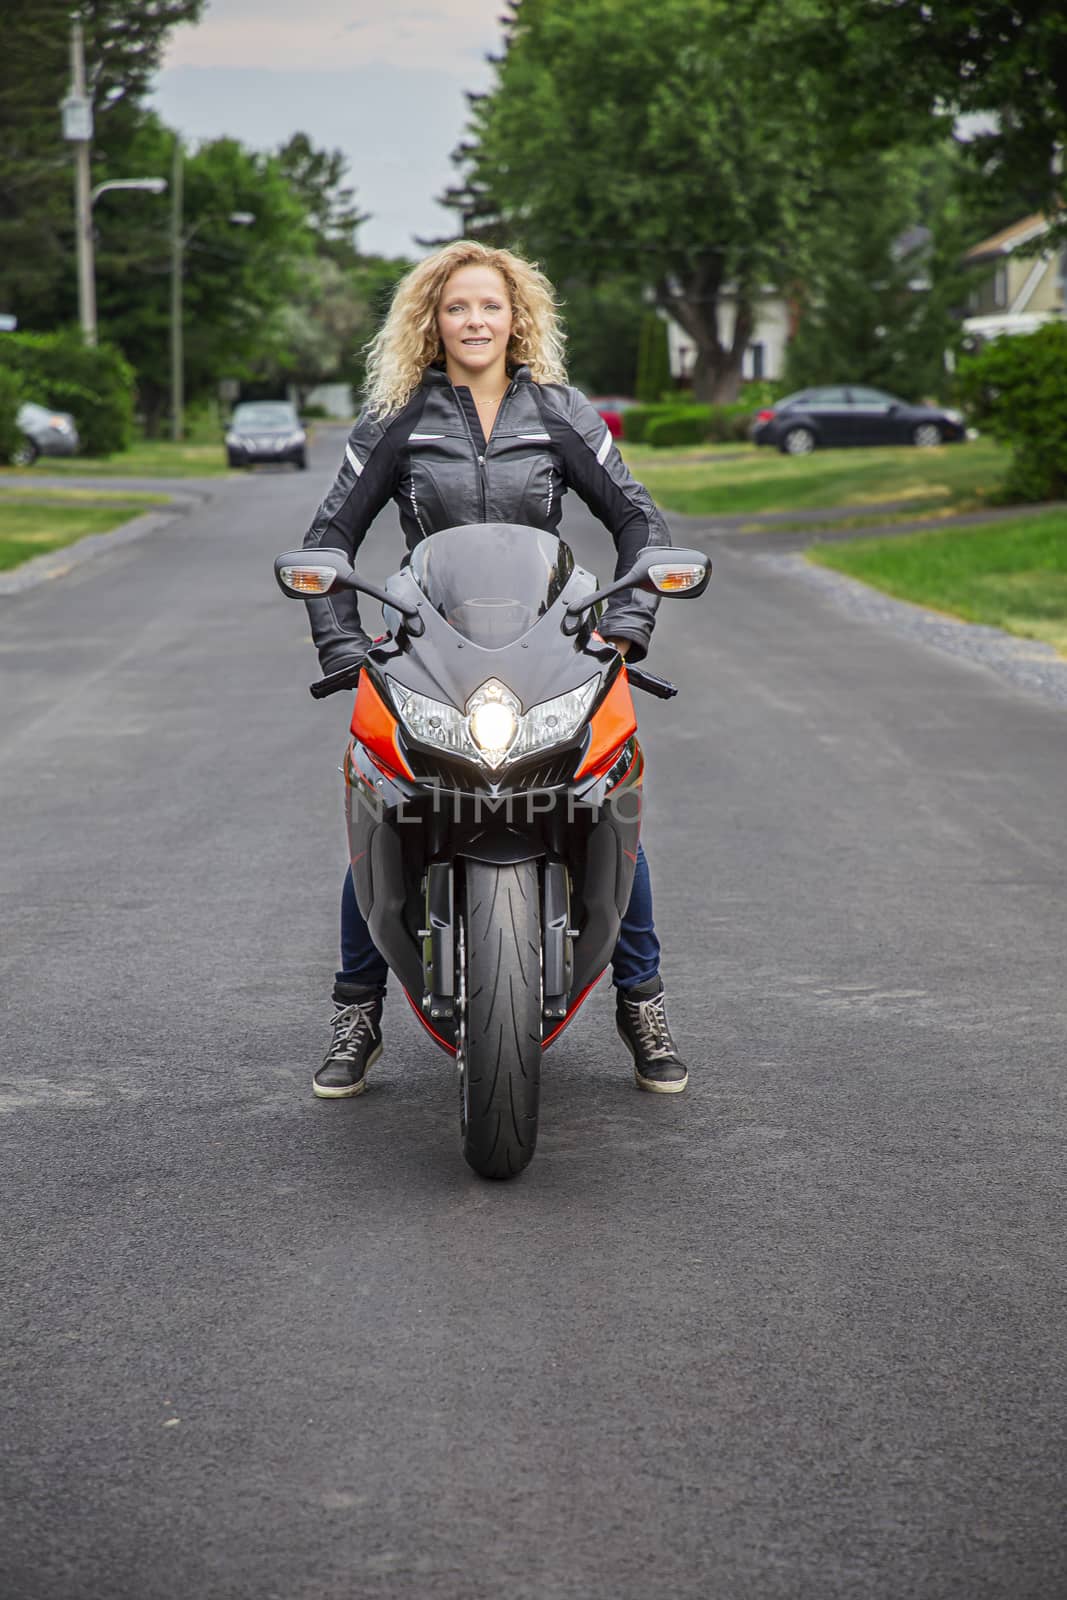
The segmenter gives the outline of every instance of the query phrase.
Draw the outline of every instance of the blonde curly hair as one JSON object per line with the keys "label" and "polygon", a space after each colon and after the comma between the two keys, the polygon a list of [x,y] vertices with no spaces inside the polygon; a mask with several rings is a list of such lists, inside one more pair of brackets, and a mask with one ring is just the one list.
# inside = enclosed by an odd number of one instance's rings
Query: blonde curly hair
{"label": "blonde curly hair", "polygon": [[553,287],[538,267],[507,250],[491,248],[474,241],[460,240],[437,250],[418,264],[397,286],[387,318],[376,337],[369,343],[365,402],[372,415],[391,413],[404,405],[421,382],[425,369],[443,354],[437,323],[438,304],[448,279],[457,269],[473,264],[497,270],[505,281],[511,303],[513,326],[507,353],[509,366],[528,365],[536,383],[566,383],[564,340]]}

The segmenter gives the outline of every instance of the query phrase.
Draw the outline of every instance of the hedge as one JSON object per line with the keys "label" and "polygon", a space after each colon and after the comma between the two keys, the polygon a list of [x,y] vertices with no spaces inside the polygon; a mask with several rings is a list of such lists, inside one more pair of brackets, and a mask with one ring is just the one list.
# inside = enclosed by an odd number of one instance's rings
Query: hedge
{"label": "hedge", "polygon": [[[673,447],[709,442],[721,443],[740,442],[747,439],[753,413],[750,404],[741,402],[730,405],[677,405],[672,407],[648,408],[648,414],[638,421],[640,440],[655,448]],[[625,437],[633,439],[629,424],[633,409],[624,414]]]}
{"label": "hedge", "polygon": [[52,334],[0,334],[0,368],[19,377],[24,397],[54,410],[73,414],[84,453],[103,457],[127,448],[132,440],[135,374],[119,350],[106,344],[95,348],[87,346],[76,329]]}
{"label": "hedge", "polygon": [[11,462],[23,436],[16,422],[17,413],[24,400],[23,388],[18,374],[0,366],[0,464],[7,464]]}

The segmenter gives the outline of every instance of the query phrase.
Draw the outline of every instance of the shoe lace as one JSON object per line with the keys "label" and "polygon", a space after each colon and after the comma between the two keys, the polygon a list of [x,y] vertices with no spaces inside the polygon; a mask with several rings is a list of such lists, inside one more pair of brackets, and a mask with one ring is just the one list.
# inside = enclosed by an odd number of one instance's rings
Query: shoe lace
{"label": "shoe lace", "polygon": [[351,1060],[357,1056],[363,1035],[370,1029],[374,1002],[367,1002],[338,1006],[332,1020],[332,1039],[329,1056],[334,1059],[341,1058]]}
{"label": "shoe lace", "polygon": [[625,1000],[629,1016],[646,1058],[654,1060],[677,1056],[677,1050],[671,1035],[667,1019],[664,993],[639,1001]]}

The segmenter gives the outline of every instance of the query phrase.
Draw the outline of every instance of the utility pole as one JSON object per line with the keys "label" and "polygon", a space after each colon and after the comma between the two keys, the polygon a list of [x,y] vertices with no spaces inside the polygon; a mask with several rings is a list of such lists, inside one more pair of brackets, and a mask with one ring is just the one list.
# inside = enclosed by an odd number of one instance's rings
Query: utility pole
{"label": "utility pole", "polygon": [[74,145],[75,171],[75,200],[79,317],[85,342],[95,347],[97,339],[91,196],[90,191],[90,152],[93,129],[92,105],[87,93],[85,68],[83,27],[80,20],[73,20],[71,36],[71,91],[62,104],[64,138]]}
{"label": "utility pole", "polygon": [[175,132],[171,186],[171,437],[176,444],[181,441],[183,434],[184,387],[183,310],[183,152],[180,136]]}

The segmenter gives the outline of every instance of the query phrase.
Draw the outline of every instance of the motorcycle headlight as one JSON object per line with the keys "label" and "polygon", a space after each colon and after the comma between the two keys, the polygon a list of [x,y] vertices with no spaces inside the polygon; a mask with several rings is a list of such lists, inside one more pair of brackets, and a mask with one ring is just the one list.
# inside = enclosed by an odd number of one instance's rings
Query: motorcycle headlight
{"label": "motorcycle headlight", "polygon": [[586,717],[600,678],[595,675],[579,688],[535,706],[524,715],[517,697],[500,680],[490,679],[479,688],[468,703],[465,714],[444,703],[418,693],[390,680],[390,688],[404,726],[419,741],[480,762],[493,770],[573,737]]}
{"label": "motorcycle headlight", "polygon": [[537,752],[573,737],[585,719],[599,683],[599,677],[595,675],[577,689],[536,705],[522,718],[518,737],[510,752],[511,759]]}
{"label": "motorcycle headlight", "polygon": [[402,722],[407,730],[420,741],[457,754],[468,755],[472,754],[467,733],[467,719],[463,714],[447,704],[407,689],[390,678],[390,689]]}

